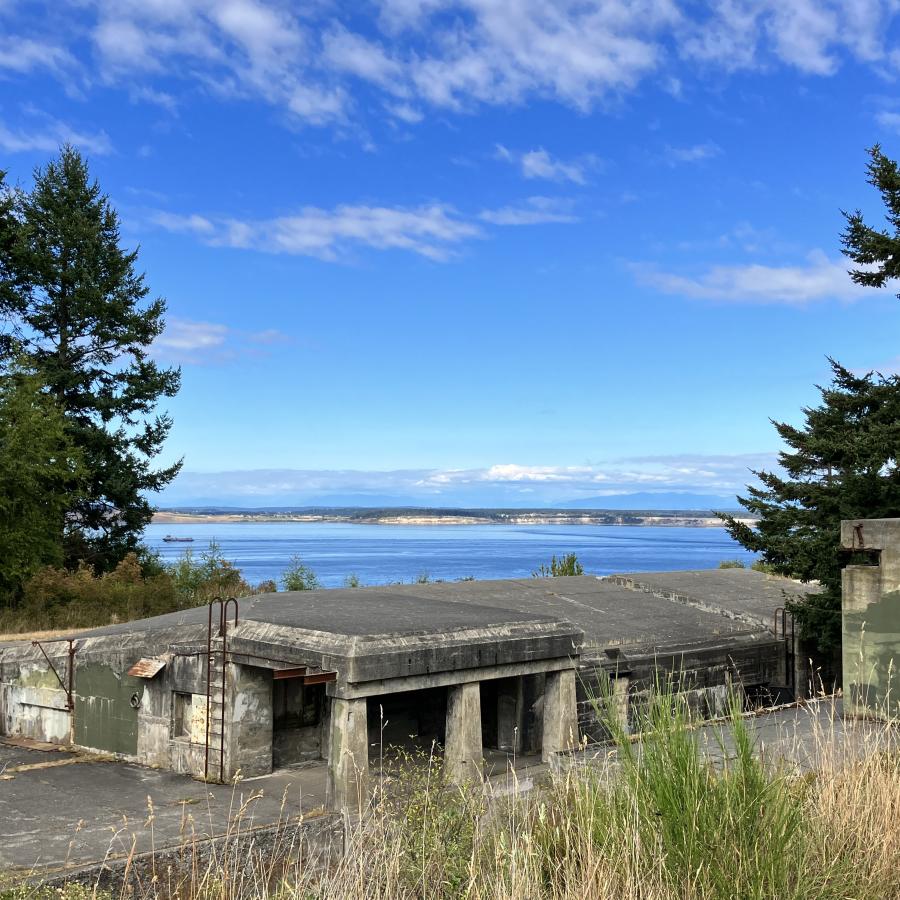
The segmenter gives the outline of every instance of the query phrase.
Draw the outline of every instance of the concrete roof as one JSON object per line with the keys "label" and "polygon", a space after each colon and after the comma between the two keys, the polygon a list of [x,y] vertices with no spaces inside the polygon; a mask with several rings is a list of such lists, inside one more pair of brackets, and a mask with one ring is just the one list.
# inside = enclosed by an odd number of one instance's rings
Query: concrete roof
{"label": "concrete roof", "polygon": [[[260,644],[281,644],[323,655],[318,665],[353,656],[372,657],[412,646],[431,654],[429,666],[461,664],[461,646],[479,647],[485,659],[501,645],[515,658],[537,658],[571,654],[583,637],[585,648],[628,647],[639,653],[727,640],[752,640],[772,627],[775,609],[784,604],[786,594],[805,594],[816,588],[745,569],[624,574],[602,578],[591,576],[435,583],[265,594],[240,599],[240,625],[233,637]],[[196,641],[206,635],[207,609],[202,607],[142,620],[114,625],[80,634],[78,639],[128,637],[129,642],[148,632],[178,634],[181,640]],[[447,660],[434,658],[445,647]]]}

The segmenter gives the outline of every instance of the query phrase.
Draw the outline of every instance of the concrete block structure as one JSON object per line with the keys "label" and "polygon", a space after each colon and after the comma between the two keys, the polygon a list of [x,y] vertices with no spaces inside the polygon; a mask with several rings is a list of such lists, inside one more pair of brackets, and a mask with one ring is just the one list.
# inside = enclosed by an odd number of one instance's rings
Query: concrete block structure
{"label": "concrete block structure", "polygon": [[842,645],[845,713],[883,719],[896,718],[900,713],[900,685],[897,680],[900,663],[900,519],[845,520],[841,524],[841,547],[848,555],[848,563],[842,571]]}
{"label": "concrete block structure", "polygon": [[627,725],[661,672],[702,712],[720,712],[730,685],[743,690],[751,703],[763,696],[780,697],[792,690],[793,659],[778,613],[786,597],[807,590],[803,585],[745,570],[426,584],[258,595],[211,609],[201,608],[88,631],[57,641],[0,644],[0,732],[115,754],[123,759],[214,780],[261,775],[280,767],[314,763],[327,766],[328,804],[337,809],[360,809],[367,801],[372,761],[388,746],[442,748],[447,777],[462,784],[479,782],[485,756],[551,760],[602,733],[591,695],[611,682],[618,712]]}

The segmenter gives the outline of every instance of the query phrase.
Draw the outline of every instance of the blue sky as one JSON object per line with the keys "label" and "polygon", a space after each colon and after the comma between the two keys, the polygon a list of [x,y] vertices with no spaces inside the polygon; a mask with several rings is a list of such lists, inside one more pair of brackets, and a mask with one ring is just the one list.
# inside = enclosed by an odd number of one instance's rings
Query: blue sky
{"label": "blue sky", "polygon": [[865,148],[880,140],[888,154],[900,154],[898,3],[874,0],[560,2],[389,0],[383,3],[290,3],[256,0],[0,0],[0,166],[19,184],[65,140],[80,145],[122,216],[124,242],[138,245],[152,291],[168,298],[168,330],[153,352],[184,369],[167,457],[184,457],[184,472],[161,502],[298,503],[336,499],[527,505],[642,491],[734,495],[752,466],[769,465],[779,445],[768,418],[796,421],[828,374],[826,353],[855,369],[895,369],[900,308],[894,293],[853,287],[838,249],[842,207],[881,215],[877,197],[864,181]]}

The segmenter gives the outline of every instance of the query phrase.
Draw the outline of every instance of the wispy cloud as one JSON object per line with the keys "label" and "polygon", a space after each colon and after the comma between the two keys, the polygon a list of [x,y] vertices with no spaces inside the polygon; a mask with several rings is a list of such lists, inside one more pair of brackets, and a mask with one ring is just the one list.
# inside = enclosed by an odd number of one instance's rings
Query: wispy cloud
{"label": "wispy cloud", "polygon": [[718,145],[710,141],[680,147],[666,146],[664,152],[664,159],[670,165],[675,165],[699,162],[713,158],[721,154],[722,150]]}
{"label": "wispy cloud", "polygon": [[245,358],[249,355],[260,355],[263,347],[287,341],[288,336],[275,329],[256,332],[243,331],[221,323],[191,320],[178,317],[168,317],[165,330],[153,343],[151,353],[155,358],[168,363],[198,365],[225,363]]}
{"label": "wispy cloud", "polygon": [[509,500],[515,503],[548,503],[636,492],[697,492],[728,497],[743,489],[752,476],[749,470],[775,467],[775,453],[709,456],[698,454],[632,458],[578,466],[499,463],[479,468],[413,469],[379,471],[365,470],[316,470],[274,469],[182,474],[165,498],[167,502],[178,502],[179,498],[229,500],[247,505],[277,503],[315,502],[317,498],[352,494],[362,503],[367,495],[396,497],[400,502],[447,503],[494,503]]}
{"label": "wispy cloud", "polygon": [[876,113],[875,118],[878,125],[885,129],[896,133],[900,133],[900,112],[887,110],[883,110]]}
{"label": "wispy cloud", "polygon": [[755,264],[745,265],[714,266],[696,277],[659,271],[652,267],[640,264],[633,265],[632,269],[640,282],[665,293],[717,301],[798,305],[829,299],[848,301],[857,300],[872,292],[853,283],[847,272],[846,264],[839,260],[832,260],[820,249],[808,254],[806,265],[780,266]]}
{"label": "wispy cloud", "polygon": [[590,155],[567,161],[552,157],[543,147],[525,152],[517,152],[510,150],[500,143],[496,147],[497,158],[517,166],[523,176],[528,179],[543,179],[558,182],[571,182],[581,185],[586,183],[588,170],[597,166],[599,162],[595,156]]}
{"label": "wispy cloud", "polygon": [[405,250],[435,260],[445,260],[461,242],[482,236],[479,226],[458,216],[452,208],[442,204],[406,208],[360,205],[342,205],[330,210],[307,206],[294,215],[261,220],[215,219],[194,214],[180,215],[162,212],[153,213],[149,218],[152,223],[173,232],[192,233],[212,245],[261,250],[267,252],[318,257],[327,260],[338,260],[356,247]]}
{"label": "wispy cloud", "polygon": [[564,199],[539,196],[534,196],[519,204],[484,210],[478,215],[482,221],[501,226],[521,226],[560,223],[558,224],[573,223],[580,220],[573,214],[571,201]]}
{"label": "wispy cloud", "polygon": [[407,251],[439,262],[452,257],[465,242],[485,237],[484,223],[500,226],[532,225],[576,222],[577,218],[571,211],[571,201],[535,195],[520,204],[481,211],[477,217],[466,216],[447,204],[435,203],[414,207],[396,207],[361,205],[341,205],[329,210],[308,206],[292,215],[255,220],[153,211],[144,216],[146,223],[174,233],[192,234],[209,245],[313,257],[329,261],[342,260],[356,248]]}
{"label": "wispy cloud", "polygon": [[47,117],[41,117],[41,121],[24,128],[11,128],[0,121],[0,149],[13,153],[39,151],[45,153],[56,153],[63,144],[73,144],[88,153],[103,155],[111,153],[113,148],[110,140],[106,132],[87,133],[63,122]]}
{"label": "wispy cloud", "polygon": [[64,48],[56,44],[31,39],[16,35],[0,36],[0,68],[19,73],[26,73],[42,68],[56,71],[73,68],[75,62],[74,57]]}
{"label": "wispy cloud", "polygon": [[891,65],[888,43],[898,8],[894,0],[734,0],[711,4],[685,4],[670,0],[564,2],[549,4],[487,0],[389,0],[361,9],[355,28],[339,23],[332,4],[304,5],[258,0],[196,0],[139,2],[135,0],[74,0],[54,6],[89,17],[72,30],[68,47],[46,42],[29,32],[0,38],[0,68],[24,73],[40,67],[63,72],[75,63],[72,49],[86,32],[93,42],[96,72],[86,72],[87,81],[118,84],[153,103],[161,81],[188,80],[220,98],[252,97],[287,111],[288,118],[320,125],[345,125],[348,119],[380,105],[358,103],[353,91],[361,81],[374,90],[392,115],[422,115],[425,110],[467,110],[479,105],[510,106],[537,99],[587,110],[634,90],[651,77],[667,91],[682,90],[686,63],[726,72],[783,65],[823,78],[835,74],[847,58],[882,69]]}

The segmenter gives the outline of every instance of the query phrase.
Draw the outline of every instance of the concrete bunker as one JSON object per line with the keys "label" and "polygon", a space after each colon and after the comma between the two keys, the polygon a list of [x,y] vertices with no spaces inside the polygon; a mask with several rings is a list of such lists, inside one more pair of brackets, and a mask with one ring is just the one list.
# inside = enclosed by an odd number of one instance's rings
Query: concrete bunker
{"label": "concrete bunker", "polygon": [[329,799],[334,807],[353,807],[364,800],[370,768],[387,747],[442,748],[447,774],[458,781],[481,778],[485,765],[538,754],[546,761],[586,739],[603,737],[589,699],[601,681],[610,680],[623,721],[627,723],[660,671],[679,673],[679,684],[701,711],[716,711],[729,687],[745,685],[783,693],[791,687],[792,654],[784,633],[773,621],[787,589],[802,593],[803,586],[748,571],[725,571],[453,583],[260,595],[240,601],[238,621],[230,611],[225,636],[210,632],[206,608],[87,631],[68,641],[0,645],[0,731],[112,753],[124,759],[213,780],[262,775],[283,766],[319,763],[328,767]]}

